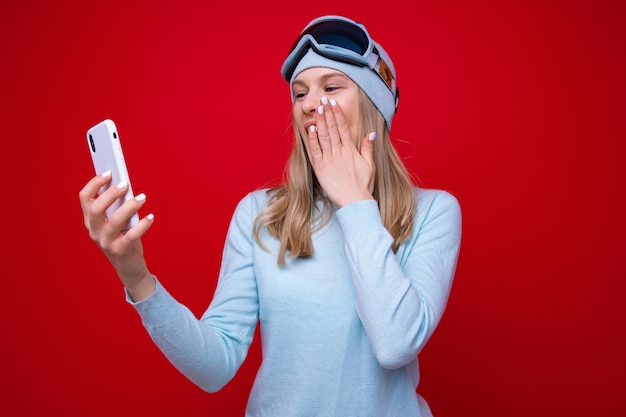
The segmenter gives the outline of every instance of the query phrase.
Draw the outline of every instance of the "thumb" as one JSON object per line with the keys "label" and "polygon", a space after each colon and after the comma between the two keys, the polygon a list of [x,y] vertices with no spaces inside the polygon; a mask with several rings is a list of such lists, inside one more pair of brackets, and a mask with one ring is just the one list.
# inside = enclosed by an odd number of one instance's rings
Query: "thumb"
{"label": "thumb", "polygon": [[374,189],[375,170],[374,155],[374,141],[376,136],[376,132],[372,132],[364,138],[361,142],[361,146],[360,153],[364,159],[371,169],[371,174],[368,186],[370,193],[373,193]]}
{"label": "thumb", "polygon": [[374,151],[374,141],[376,136],[376,132],[372,132],[364,138],[361,142],[361,146],[360,153],[363,158],[367,161],[370,166],[373,166],[374,162],[374,159],[373,155]]}

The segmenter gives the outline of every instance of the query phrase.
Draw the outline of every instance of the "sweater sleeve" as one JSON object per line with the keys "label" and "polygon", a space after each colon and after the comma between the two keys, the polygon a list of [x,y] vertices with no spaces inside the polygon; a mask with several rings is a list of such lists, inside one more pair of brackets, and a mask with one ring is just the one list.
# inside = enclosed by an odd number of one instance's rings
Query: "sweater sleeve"
{"label": "sweater sleeve", "polygon": [[194,383],[204,390],[210,392],[217,391],[230,381],[242,363],[246,356],[254,334],[258,317],[258,301],[256,283],[252,263],[252,227],[251,198],[245,198],[239,203],[230,224],[223,253],[217,288],[211,304],[200,320],[186,307],[175,300],[165,289],[157,279],[157,291],[146,300],[136,303],[127,296],[127,301],[135,307],[152,339],[162,352],[175,367]]}
{"label": "sweater sleeve", "polygon": [[345,252],[350,268],[356,295],[357,310],[379,363],[385,368],[396,369],[413,361],[434,331],[441,318],[447,303],[459,253],[461,233],[461,214],[458,202],[449,192],[432,191],[421,191],[412,237],[402,245],[395,255],[391,248],[394,239],[384,227],[376,202],[371,200],[354,203],[337,210],[337,215],[345,235]]}

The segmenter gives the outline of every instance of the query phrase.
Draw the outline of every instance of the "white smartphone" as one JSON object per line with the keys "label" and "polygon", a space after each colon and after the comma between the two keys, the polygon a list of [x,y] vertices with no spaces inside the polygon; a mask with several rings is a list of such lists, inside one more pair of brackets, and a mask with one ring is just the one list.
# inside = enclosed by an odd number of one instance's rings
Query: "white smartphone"
{"label": "white smartphone", "polygon": [[[130,180],[124,157],[118,132],[115,124],[111,119],[106,119],[87,130],[87,140],[96,174],[100,175],[109,169],[112,174],[112,180],[99,191],[102,193],[111,186],[115,186],[122,181],[128,182],[128,189],[124,196],[115,201],[107,210],[107,216],[109,217],[126,201],[134,197]],[[134,213],[127,226],[127,229],[136,225],[139,220],[138,214]]]}

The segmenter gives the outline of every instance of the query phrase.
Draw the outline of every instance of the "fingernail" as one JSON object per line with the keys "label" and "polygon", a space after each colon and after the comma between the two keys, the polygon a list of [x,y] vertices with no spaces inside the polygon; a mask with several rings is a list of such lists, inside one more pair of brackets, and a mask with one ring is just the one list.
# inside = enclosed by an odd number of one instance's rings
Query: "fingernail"
{"label": "fingernail", "polygon": [[311,133],[315,133],[316,126],[315,125],[311,125],[309,128],[309,130]]}
{"label": "fingernail", "polygon": [[146,218],[151,221],[154,219],[154,215],[151,213],[147,215]]}
{"label": "fingernail", "polygon": [[124,181],[120,182],[117,186],[117,188],[121,190],[122,189],[126,188],[128,185],[127,181]]}
{"label": "fingernail", "polygon": [[319,106],[318,108],[318,112],[319,114],[323,114],[324,113],[324,109],[323,106]]}
{"label": "fingernail", "polygon": [[376,132],[371,132],[368,139],[370,140],[368,141],[374,141],[376,137]]}
{"label": "fingernail", "polygon": [[333,99],[331,99],[330,102],[331,106],[334,107],[336,106],[337,102]]}
{"label": "fingernail", "polygon": [[100,175],[103,177],[107,177],[111,176],[112,173],[111,170],[108,170],[104,172]]}
{"label": "fingernail", "polygon": [[328,100],[327,97],[323,96],[321,99],[321,101],[323,105],[327,105],[328,104]]}
{"label": "fingernail", "polygon": [[146,199],[146,195],[143,193],[140,194],[135,197],[136,201],[141,202],[145,200]]}

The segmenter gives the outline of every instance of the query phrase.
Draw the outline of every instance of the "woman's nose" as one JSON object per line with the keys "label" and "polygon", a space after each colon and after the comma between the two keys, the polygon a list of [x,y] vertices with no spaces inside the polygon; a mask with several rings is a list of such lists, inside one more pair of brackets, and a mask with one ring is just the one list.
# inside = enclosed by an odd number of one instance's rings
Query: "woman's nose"
{"label": "woman's nose", "polygon": [[304,100],[302,102],[302,109],[303,113],[308,114],[308,113],[316,111],[316,110],[320,103],[320,97],[314,93],[308,92]]}

